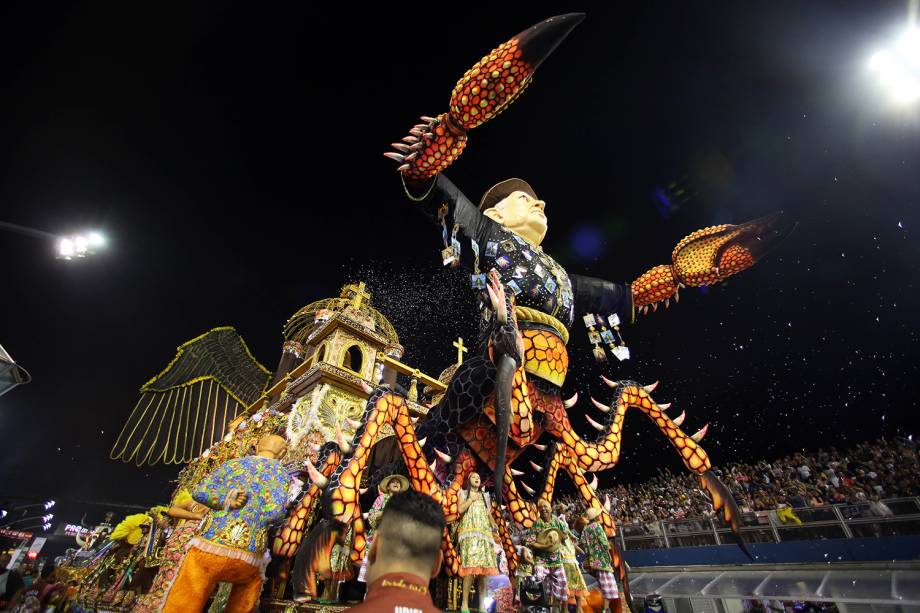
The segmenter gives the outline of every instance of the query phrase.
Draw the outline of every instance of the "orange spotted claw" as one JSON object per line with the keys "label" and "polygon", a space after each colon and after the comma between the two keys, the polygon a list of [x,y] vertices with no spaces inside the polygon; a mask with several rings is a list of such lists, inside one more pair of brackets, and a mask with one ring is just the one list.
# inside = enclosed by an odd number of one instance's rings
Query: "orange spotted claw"
{"label": "orange spotted claw", "polygon": [[549,18],[521,32],[493,50],[468,70],[456,84],[451,95],[448,112],[435,117],[421,116],[422,123],[414,126],[402,140],[410,145],[393,144],[398,153],[390,152],[384,154],[399,163],[398,169],[408,183],[419,183],[427,180],[444,170],[461,154],[467,143],[467,131],[481,125],[501,113],[525,90],[537,68],[584,18],[584,13],[570,13]]}
{"label": "orange spotted claw", "polygon": [[708,286],[725,280],[729,277],[749,268],[795,229],[796,223],[782,223],[782,211],[741,224],[724,224],[700,229],[687,236],[679,242],[672,252],[672,264],[657,266],[644,273],[632,283],[633,305],[646,314],[650,305],[654,311],[660,301],[667,305],[670,298],[679,299],[679,289],[685,286]]}

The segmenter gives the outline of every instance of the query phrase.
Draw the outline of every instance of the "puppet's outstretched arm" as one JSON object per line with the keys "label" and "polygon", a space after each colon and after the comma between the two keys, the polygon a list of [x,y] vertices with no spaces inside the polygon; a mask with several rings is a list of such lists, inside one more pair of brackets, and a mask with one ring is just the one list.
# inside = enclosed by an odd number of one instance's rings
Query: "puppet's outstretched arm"
{"label": "puppet's outstretched arm", "polygon": [[570,13],[549,18],[523,31],[493,50],[467,71],[457,83],[451,95],[449,111],[434,118],[422,116],[422,123],[415,125],[401,142],[392,144],[396,152],[386,152],[386,156],[399,162],[399,169],[408,183],[420,183],[430,179],[448,167],[462,153],[467,141],[467,131],[488,121],[503,111],[527,88],[536,69],[584,18],[584,13]]}

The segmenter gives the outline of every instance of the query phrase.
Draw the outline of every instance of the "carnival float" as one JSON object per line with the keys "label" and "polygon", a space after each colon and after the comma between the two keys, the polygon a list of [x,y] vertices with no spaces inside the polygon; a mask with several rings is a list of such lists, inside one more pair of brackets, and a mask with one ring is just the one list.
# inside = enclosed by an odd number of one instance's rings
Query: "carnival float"
{"label": "carnival float", "polygon": [[[182,557],[182,547],[164,537],[163,528],[199,532],[215,511],[188,504],[200,483],[229,460],[247,456],[265,433],[280,435],[288,442],[281,458],[293,484],[283,521],[272,527],[264,548],[271,553],[262,610],[342,610],[339,583],[356,579],[367,549],[368,517],[386,479],[395,474],[440,503],[449,522],[458,520],[459,493],[473,471],[492,492],[490,510],[511,576],[519,563],[513,532],[535,525],[539,502],[552,502],[559,476],[566,474],[583,503],[611,538],[617,529],[608,504],[597,496],[598,472],[612,470],[620,459],[626,414],[632,407],[649,418],[674,449],[726,523],[740,536],[738,508],[700,445],[708,427],[688,435],[682,430],[685,414],[669,418],[669,406],[652,398],[657,386],[603,376],[607,396],[582,402],[579,409],[594,435],[580,436],[569,419],[579,394],[566,399],[561,395],[569,365],[568,338],[583,324],[596,360],[629,359],[622,329],[637,317],[679,300],[681,288],[713,285],[750,267],[792,229],[776,214],[738,225],[717,225],[690,233],[673,250],[670,263],[654,267],[626,285],[569,273],[541,248],[547,225],[546,206],[526,180],[502,180],[475,205],[442,173],[462,152],[472,130],[501,113],[530,83],[534,71],[584,16],[573,14],[550,18],[522,32],[485,56],[458,81],[445,114],[423,118],[390,152],[412,206],[431,218],[443,238],[442,264],[465,267],[479,308],[479,337],[468,347],[458,338],[455,358],[435,376],[402,361],[405,342],[374,304],[365,282],[348,282],[338,296],[314,301],[293,314],[284,326],[280,357],[273,373],[259,363],[233,327],[215,328],[179,346],[174,360],[140,388],[140,397],[112,448],[111,459],[143,465],[161,463],[182,466],[172,504],[133,520],[134,541],[107,539],[81,577],[79,604],[86,610],[130,610],[145,589],[165,598]],[[440,607],[456,608],[460,595],[458,551],[448,532],[443,540],[444,568],[434,600]],[[628,571],[614,539],[609,540],[616,578],[628,600]],[[139,570],[156,567],[169,558],[170,578],[140,581]],[[521,479],[524,469],[539,482],[534,488]],[[227,590],[215,591],[218,607]]]}

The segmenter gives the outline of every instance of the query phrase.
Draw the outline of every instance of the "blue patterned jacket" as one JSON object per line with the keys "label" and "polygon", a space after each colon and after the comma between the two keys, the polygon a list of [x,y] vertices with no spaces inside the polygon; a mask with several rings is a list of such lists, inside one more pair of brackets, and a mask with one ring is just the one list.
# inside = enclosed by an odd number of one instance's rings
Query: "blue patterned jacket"
{"label": "blue patterned jacket", "polygon": [[[285,513],[290,476],[280,461],[257,456],[249,456],[227,461],[202,481],[193,497],[196,501],[211,507],[212,511],[203,519],[198,531],[198,537],[219,545],[260,555],[266,550],[269,527],[283,517]],[[232,510],[227,507],[227,499],[234,490],[248,493],[247,503],[239,509]]]}

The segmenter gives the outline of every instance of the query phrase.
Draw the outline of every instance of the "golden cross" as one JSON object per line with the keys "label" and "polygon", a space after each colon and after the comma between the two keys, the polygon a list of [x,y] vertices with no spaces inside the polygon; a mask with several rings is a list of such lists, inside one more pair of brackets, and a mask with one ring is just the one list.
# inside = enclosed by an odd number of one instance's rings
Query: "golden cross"
{"label": "golden cross", "polygon": [[463,341],[462,337],[458,337],[458,341],[453,342],[452,345],[457,348],[457,365],[461,365],[463,361],[463,354],[469,350],[463,345]]}
{"label": "golden cross", "polygon": [[365,298],[370,299],[370,294],[365,291],[366,284],[361,280],[358,285],[354,292],[352,299],[352,305],[356,308],[360,308],[363,299]]}

